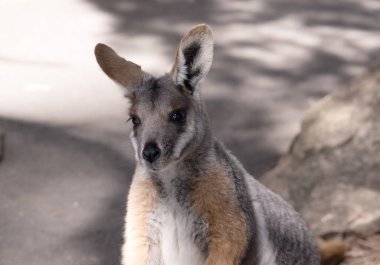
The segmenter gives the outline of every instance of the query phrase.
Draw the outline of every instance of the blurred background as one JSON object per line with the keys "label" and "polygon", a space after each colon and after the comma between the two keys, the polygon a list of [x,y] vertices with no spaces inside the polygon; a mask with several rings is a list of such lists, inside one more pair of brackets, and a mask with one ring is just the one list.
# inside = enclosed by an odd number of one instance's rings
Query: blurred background
{"label": "blurred background", "polygon": [[[120,248],[126,197],[134,167],[134,156],[129,140],[130,125],[126,124],[128,103],[119,88],[102,73],[95,60],[93,50],[98,41],[111,46],[122,56],[142,66],[144,70],[157,76],[170,70],[173,63],[176,46],[182,34],[197,23],[207,23],[213,28],[216,45],[212,69],[201,87],[215,135],[227,145],[251,173],[259,179],[275,166],[281,156],[287,152],[294,136],[300,132],[303,113],[316,101],[362,75],[380,53],[380,2],[373,0],[337,0],[333,1],[271,0],[244,1],[104,0],[0,0],[0,133],[4,134],[3,159],[0,163],[0,265],[33,264],[119,264]],[[380,178],[377,170],[372,177],[377,182]]]}

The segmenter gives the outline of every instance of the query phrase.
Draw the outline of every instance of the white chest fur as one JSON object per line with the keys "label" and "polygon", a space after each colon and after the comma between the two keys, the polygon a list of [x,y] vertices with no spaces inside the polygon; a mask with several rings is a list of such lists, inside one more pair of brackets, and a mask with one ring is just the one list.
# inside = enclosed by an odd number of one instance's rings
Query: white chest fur
{"label": "white chest fur", "polygon": [[156,212],[159,223],[158,230],[159,228],[162,260],[164,265],[204,265],[206,257],[201,251],[195,243],[192,234],[194,222],[194,216],[184,210],[175,202],[167,202],[161,203]]}

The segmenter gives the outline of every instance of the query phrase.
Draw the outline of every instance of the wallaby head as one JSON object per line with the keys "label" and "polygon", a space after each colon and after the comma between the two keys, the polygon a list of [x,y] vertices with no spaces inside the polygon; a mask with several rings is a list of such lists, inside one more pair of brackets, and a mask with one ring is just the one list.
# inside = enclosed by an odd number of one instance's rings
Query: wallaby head
{"label": "wallaby head", "polygon": [[174,65],[169,73],[157,78],[141,70],[141,67],[120,57],[110,48],[103,44],[98,44],[95,49],[96,58],[103,71],[115,82],[126,88],[127,96],[130,100],[130,119],[133,125],[133,129],[131,133],[131,138],[135,152],[137,161],[150,170],[158,171],[168,167],[180,161],[202,145],[208,134],[207,118],[200,99],[199,82],[209,71],[213,56],[213,39],[211,29],[206,25],[198,25],[190,30],[181,40],[177,49]]}

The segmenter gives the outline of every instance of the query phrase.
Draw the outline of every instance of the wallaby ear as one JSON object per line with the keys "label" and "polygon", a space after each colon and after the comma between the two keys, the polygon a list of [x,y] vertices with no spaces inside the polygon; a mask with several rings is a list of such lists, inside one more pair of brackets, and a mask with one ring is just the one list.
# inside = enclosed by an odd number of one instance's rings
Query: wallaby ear
{"label": "wallaby ear", "polygon": [[177,48],[177,52],[174,64],[171,73],[173,80],[175,84],[184,86],[192,94],[198,83],[208,72],[211,66],[213,57],[213,39],[212,32],[209,26],[205,24],[201,24],[191,29],[181,40]]}
{"label": "wallaby ear", "polygon": [[128,61],[121,57],[112,49],[106,45],[100,43],[95,46],[95,53],[96,59],[99,65],[104,72],[114,81],[123,86],[127,88],[137,85],[142,81],[144,74],[140,66],[132,62]]}

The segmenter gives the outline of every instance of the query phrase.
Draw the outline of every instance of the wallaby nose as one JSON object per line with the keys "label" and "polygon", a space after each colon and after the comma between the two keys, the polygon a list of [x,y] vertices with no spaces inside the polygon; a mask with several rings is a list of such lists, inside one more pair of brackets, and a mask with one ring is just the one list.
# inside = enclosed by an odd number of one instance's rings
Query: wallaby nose
{"label": "wallaby nose", "polygon": [[152,163],[153,162],[160,156],[160,150],[156,143],[147,143],[144,148],[142,154],[143,154],[143,158],[148,161]]}

